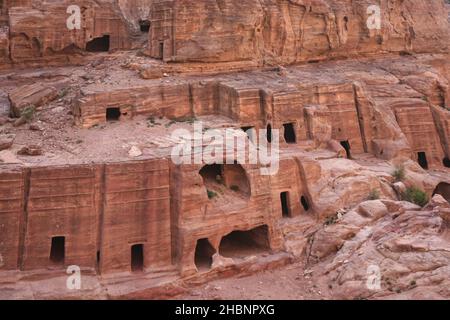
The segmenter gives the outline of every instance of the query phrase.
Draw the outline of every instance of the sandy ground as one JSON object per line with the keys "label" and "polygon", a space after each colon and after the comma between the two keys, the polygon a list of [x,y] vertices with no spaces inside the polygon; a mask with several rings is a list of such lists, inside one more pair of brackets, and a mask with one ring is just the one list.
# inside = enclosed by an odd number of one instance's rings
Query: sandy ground
{"label": "sandy ground", "polygon": [[192,289],[188,294],[182,294],[174,299],[185,300],[191,299],[196,300],[314,300],[331,299],[329,289],[323,284],[317,282],[311,275],[309,270],[305,271],[303,268],[303,263],[298,263],[278,269],[271,270],[240,278],[236,277],[216,280],[200,287]]}

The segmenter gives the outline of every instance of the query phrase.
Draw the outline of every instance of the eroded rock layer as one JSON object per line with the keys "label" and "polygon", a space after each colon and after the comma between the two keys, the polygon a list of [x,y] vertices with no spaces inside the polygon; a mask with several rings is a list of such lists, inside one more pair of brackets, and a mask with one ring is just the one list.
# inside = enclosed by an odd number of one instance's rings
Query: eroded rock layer
{"label": "eroded rock layer", "polygon": [[[449,21],[444,1],[257,0],[179,0],[15,1],[0,1],[0,77],[0,298],[170,298],[216,278],[250,274],[291,264],[301,264],[309,278],[324,288],[329,298],[360,299],[418,298],[449,299],[450,105]],[[233,160],[222,149],[210,162],[203,151],[222,142],[233,152]],[[272,153],[271,163],[251,162],[254,150],[265,151],[266,144]],[[82,287],[75,291],[66,284],[75,267],[81,269]],[[80,27],[69,29],[66,23],[80,7]],[[188,161],[175,161],[179,151],[188,152]],[[213,142],[206,135],[220,132],[220,139]]]}
{"label": "eroded rock layer", "polygon": [[[150,35],[151,55],[170,61],[199,61],[204,62],[256,60],[262,63],[275,63],[282,64],[314,59],[323,59],[330,56],[345,56],[364,53],[399,52],[427,52],[431,50],[448,50],[449,36],[446,17],[439,12],[445,11],[444,3],[440,1],[348,1],[301,0],[277,1],[259,1],[255,0],[243,1],[232,0],[216,1],[154,1],[152,13],[152,27]],[[372,28],[370,5],[379,5],[381,28]],[[425,17],[429,13],[433,18]]]}

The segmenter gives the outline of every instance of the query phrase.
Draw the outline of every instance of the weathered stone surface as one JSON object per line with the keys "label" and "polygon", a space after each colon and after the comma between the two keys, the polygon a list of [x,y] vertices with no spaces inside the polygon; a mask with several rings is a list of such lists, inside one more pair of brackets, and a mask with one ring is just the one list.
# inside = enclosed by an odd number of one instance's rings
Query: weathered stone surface
{"label": "weathered stone surface", "polygon": [[3,150],[8,149],[12,146],[14,141],[15,135],[8,135],[0,134],[0,151]]}
{"label": "weathered stone surface", "polygon": [[[75,53],[79,50],[99,50],[125,49],[131,47],[131,33],[127,28],[127,24],[116,10],[118,10],[117,1],[98,1],[82,0],[75,3],[70,1],[49,2],[39,1],[16,6],[12,4],[8,11],[10,35],[10,56],[12,61],[17,63],[42,61],[49,64],[60,63],[66,63],[70,61],[67,56]],[[72,30],[67,27],[67,22],[72,13],[66,13],[70,5],[77,5],[85,9],[81,18],[81,28]],[[108,42],[98,48],[94,46],[90,49],[89,42],[95,39],[99,39],[106,35],[109,38],[102,38]]]}
{"label": "weathered stone surface", "polygon": [[24,86],[12,91],[9,95],[9,98],[11,102],[12,112],[16,117],[21,117],[23,109],[31,106],[37,108],[55,99],[63,88],[68,85],[68,81],[59,81],[57,82],[50,82],[48,83],[42,82]]}
{"label": "weathered stone surface", "polygon": [[[325,284],[331,298],[450,298],[448,287],[450,199],[450,92],[449,25],[442,1],[380,1],[382,29],[373,31],[367,25],[369,1],[331,0],[238,1],[234,0],[132,0],[30,1],[4,1],[0,9],[0,70],[0,111],[1,125],[0,154],[0,298],[166,298],[219,277],[241,276],[290,264],[315,284]],[[230,160],[220,150],[212,163],[201,153],[212,142],[198,133],[223,132],[223,140],[239,158]],[[269,176],[267,164],[250,162],[252,146],[265,142],[279,151]],[[70,265],[81,266],[87,285],[77,293],[67,291],[62,275]],[[82,29],[67,31],[68,4],[82,6]],[[367,287],[368,269],[375,266],[381,273],[381,290]],[[195,161],[176,162],[172,151],[185,144]],[[10,101],[15,121],[8,119]],[[432,199],[424,206],[420,198]],[[237,141],[246,149],[237,151]],[[402,175],[393,171],[404,168]]]}
{"label": "weathered stone surface", "polygon": [[0,118],[1,118],[9,116],[10,112],[10,102],[8,98],[8,94],[5,92],[1,90],[0,91]]}
{"label": "weathered stone surface", "polygon": [[[347,56],[361,52],[379,53],[383,51],[400,52],[425,52],[429,50],[448,50],[449,29],[443,1],[407,1],[391,3],[386,1],[380,3],[380,29],[369,29],[369,6],[374,4],[368,1],[326,1],[322,0],[304,1],[262,1],[252,0],[246,1],[228,0],[218,3],[211,0],[200,1],[188,0],[178,1],[155,1],[151,11],[152,28],[150,34],[151,55],[169,61],[198,61],[207,62],[251,60],[257,60],[261,63],[276,64],[284,64],[313,59],[322,59],[332,56]],[[172,32],[171,24],[183,25],[182,29]],[[425,19],[425,12],[434,18]]]}
{"label": "weathered stone surface", "polygon": [[[327,227],[316,233],[310,254],[316,257],[321,258],[332,253],[337,252],[328,262],[323,263],[329,284],[336,298],[353,299],[357,298],[396,299],[437,299],[448,298],[448,278],[449,274],[448,263],[450,251],[450,244],[445,234],[448,227],[441,216],[441,212],[448,212],[450,204],[437,194],[426,208],[418,211],[409,211],[391,212],[380,215],[376,213],[382,206],[380,202],[374,207],[375,202],[363,203],[359,207],[364,206],[374,219],[366,219],[362,225],[353,218],[344,220],[331,227]],[[400,210],[403,203],[398,203]],[[351,233],[345,232],[352,229]]]}

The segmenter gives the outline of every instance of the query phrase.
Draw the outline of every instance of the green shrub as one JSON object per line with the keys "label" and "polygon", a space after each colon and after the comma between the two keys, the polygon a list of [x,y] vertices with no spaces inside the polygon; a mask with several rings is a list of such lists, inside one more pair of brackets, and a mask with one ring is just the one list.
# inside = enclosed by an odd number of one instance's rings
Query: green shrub
{"label": "green shrub", "polygon": [[58,98],[61,99],[67,95],[69,91],[69,87],[68,89],[67,87],[62,89],[58,92]]}
{"label": "green shrub", "polygon": [[405,175],[405,170],[403,166],[398,166],[400,167],[396,167],[396,168],[392,174],[392,175],[398,183],[398,181],[403,181],[405,179],[406,173]]}
{"label": "green shrub", "polygon": [[411,187],[407,188],[403,196],[403,199],[409,202],[413,203],[422,207],[426,205],[429,201],[428,196],[424,191],[416,187]]}
{"label": "green shrub", "polygon": [[368,198],[368,200],[376,200],[380,199],[380,191],[378,189],[374,189],[370,191]]}
{"label": "green shrub", "polygon": [[208,197],[209,199],[213,199],[213,198],[217,197],[217,193],[213,191],[209,190],[207,190]]}
{"label": "green shrub", "polygon": [[28,122],[32,120],[34,117],[36,110],[35,106],[33,105],[27,105],[21,112],[21,117]]}

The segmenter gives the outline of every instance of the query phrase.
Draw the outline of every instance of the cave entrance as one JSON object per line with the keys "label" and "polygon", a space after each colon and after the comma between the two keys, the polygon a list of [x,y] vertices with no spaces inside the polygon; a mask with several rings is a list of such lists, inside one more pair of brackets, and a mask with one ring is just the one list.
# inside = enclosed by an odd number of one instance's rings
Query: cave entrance
{"label": "cave entrance", "polygon": [[283,125],[284,129],[284,136],[286,143],[287,143],[291,144],[296,143],[296,136],[294,123],[288,123]]}
{"label": "cave entrance", "polygon": [[52,238],[50,254],[50,259],[53,263],[58,264],[64,264],[65,256],[65,237],[61,236],[57,236],[59,237],[54,237]]}
{"label": "cave entrance", "polygon": [[445,198],[449,203],[450,201],[450,184],[448,183],[443,182],[438,184],[433,193],[433,197],[436,194],[438,194]]}
{"label": "cave entrance", "polygon": [[345,149],[346,153],[348,159],[351,159],[351,148],[350,144],[348,140],[345,140],[340,142],[341,146]]}
{"label": "cave entrance", "polygon": [[249,231],[235,231],[222,238],[219,249],[220,254],[225,257],[234,258],[242,258],[267,252],[270,250],[268,227],[265,224],[264,226],[258,227]]}
{"label": "cave entrance", "polygon": [[302,206],[304,209],[304,211],[309,211],[310,207],[308,199],[304,196],[301,197],[301,202]]}
{"label": "cave entrance", "polygon": [[450,168],[450,159],[447,157],[446,156],[443,160],[443,165],[448,168]]}
{"label": "cave entrance", "polygon": [[266,138],[268,143],[272,143],[272,128],[270,124],[267,125],[266,134]]}
{"label": "cave entrance", "polygon": [[143,244],[136,244],[131,247],[131,268],[132,272],[142,272],[144,268],[144,248]]}
{"label": "cave entrance", "polygon": [[201,175],[205,183],[209,182],[213,182],[222,183],[223,181],[223,165],[217,164],[213,164],[211,165],[207,165],[203,167],[200,171],[200,175]]}
{"label": "cave entrance", "polygon": [[86,51],[91,52],[108,52],[110,48],[110,36],[108,35],[104,35],[104,36],[96,38],[93,39],[86,44]]}
{"label": "cave entrance", "polygon": [[201,239],[197,241],[197,243],[195,251],[195,264],[197,268],[198,271],[205,271],[210,269],[212,265],[213,261],[213,256],[216,252],[216,251],[209,241],[208,239]]}
{"label": "cave entrance", "polygon": [[281,193],[280,194],[280,198],[282,210],[282,216],[286,218],[291,216],[290,201],[289,192],[283,192]]}
{"label": "cave entrance", "polygon": [[111,107],[106,109],[106,120],[109,121],[117,121],[120,119],[121,113],[120,108],[118,107]]}
{"label": "cave entrance", "polygon": [[425,152],[418,152],[418,162],[420,166],[424,169],[428,169],[428,164],[427,157]]}
{"label": "cave entrance", "polygon": [[139,20],[140,31],[144,33],[149,33],[151,24],[149,20]]}

